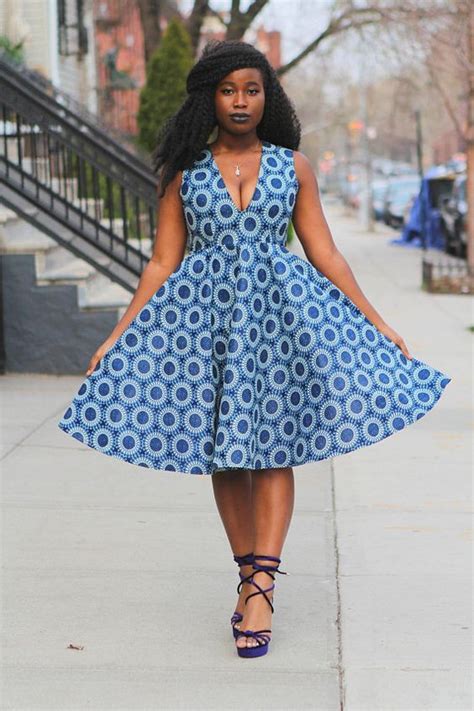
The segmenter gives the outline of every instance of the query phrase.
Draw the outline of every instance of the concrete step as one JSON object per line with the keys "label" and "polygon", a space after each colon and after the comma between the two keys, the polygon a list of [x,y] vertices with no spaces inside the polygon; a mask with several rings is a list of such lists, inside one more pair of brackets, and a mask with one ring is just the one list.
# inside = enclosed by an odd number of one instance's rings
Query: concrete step
{"label": "concrete step", "polygon": [[[10,220],[14,219],[18,219],[17,215],[14,211],[0,203],[0,225],[2,225]],[[31,208],[33,210],[35,209]]]}
{"label": "concrete step", "polygon": [[[127,307],[132,297],[131,293],[96,270],[94,266],[83,260],[72,255],[66,248],[57,245],[46,252],[36,252],[37,283],[44,286],[51,284],[75,284],[78,288],[78,306],[82,309],[114,309]],[[109,261],[104,254],[104,265]]]}
{"label": "concrete step", "polygon": [[81,285],[83,289],[79,290],[79,305],[83,308],[112,307],[116,308],[128,306],[132,297],[130,292],[118,284],[112,281],[102,273],[95,270],[88,275]]}
{"label": "concrete step", "polygon": [[[24,253],[39,250],[45,250],[57,244],[54,240],[41,231],[25,221],[25,220],[12,210],[0,204],[0,251],[3,253]],[[27,212],[32,215],[37,214],[37,208],[29,207]]]}
{"label": "concrete step", "polygon": [[[83,260],[76,258],[72,258],[60,267],[42,269],[40,266],[37,270],[38,278],[38,282],[71,283],[80,282],[96,271],[94,267]],[[41,255],[37,254],[37,262],[40,262]]]}
{"label": "concrete step", "polygon": [[81,283],[78,287],[78,304],[81,309],[91,310],[110,308],[126,310],[132,298],[132,294],[119,285],[108,280],[100,274],[95,274]]}
{"label": "concrete step", "polygon": [[[4,253],[34,253],[36,284],[43,287],[65,285],[75,285],[77,289],[78,308],[87,311],[116,311],[119,319],[130,303],[132,296],[131,292],[111,280],[92,265],[52,239],[11,210],[2,206],[0,213],[0,251]],[[93,258],[105,267],[110,263],[110,258],[104,253]],[[69,242],[73,248],[76,242],[78,247],[83,246],[79,237],[73,237]],[[149,239],[146,245],[147,251],[151,253],[151,243]],[[139,247],[138,240],[133,240],[134,246]]]}
{"label": "concrete step", "polygon": [[[75,274],[75,268],[72,266],[80,262],[87,266],[88,269],[95,271],[94,267],[84,260],[78,257],[68,249],[60,245],[59,246],[56,242],[45,251],[43,268],[45,272],[50,272],[54,275],[56,271],[66,274],[70,271]],[[105,266],[110,262],[109,257],[104,254],[95,258],[96,261]],[[78,248],[81,244],[81,239],[78,237],[73,239],[69,242],[73,248],[77,242]]]}

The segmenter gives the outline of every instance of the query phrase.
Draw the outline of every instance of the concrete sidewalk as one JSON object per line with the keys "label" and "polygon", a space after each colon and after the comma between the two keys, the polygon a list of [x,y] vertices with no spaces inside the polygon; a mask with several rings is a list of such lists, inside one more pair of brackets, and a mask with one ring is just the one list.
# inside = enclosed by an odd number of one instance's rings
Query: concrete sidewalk
{"label": "concrete sidewalk", "polygon": [[365,293],[387,322],[402,335],[412,353],[453,377],[439,404],[415,425],[376,444],[324,462],[295,467],[296,497],[294,516],[282,557],[282,569],[292,575],[278,576],[270,653],[257,661],[238,658],[228,623],[236,602],[237,570],[214,503],[210,478],[146,470],[97,453],[68,437],[55,426],[82,378],[72,377],[6,375],[1,379],[3,410],[2,709],[128,709],[288,709],[369,711],[435,709],[470,709],[471,582],[470,541],[471,515],[470,467],[472,334],[472,301],[468,296],[430,295],[420,291],[421,251],[387,244],[396,233],[380,226],[369,236],[339,207],[326,201],[326,213],[335,239]]}
{"label": "concrete sidewalk", "polygon": [[378,234],[365,235],[352,220],[332,218],[332,211],[328,218],[336,227],[335,239],[346,256],[365,293],[385,319],[404,338],[411,354],[442,370],[453,378],[435,409],[405,431],[375,445],[332,460],[334,481],[334,516],[336,524],[337,576],[340,611],[340,665],[343,708],[366,711],[436,709],[472,709],[471,685],[472,621],[472,563],[471,559],[472,511],[472,335],[466,328],[474,324],[472,297],[428,294],[420,291],[422,251],[388,244],[394,231],[377,226]]}

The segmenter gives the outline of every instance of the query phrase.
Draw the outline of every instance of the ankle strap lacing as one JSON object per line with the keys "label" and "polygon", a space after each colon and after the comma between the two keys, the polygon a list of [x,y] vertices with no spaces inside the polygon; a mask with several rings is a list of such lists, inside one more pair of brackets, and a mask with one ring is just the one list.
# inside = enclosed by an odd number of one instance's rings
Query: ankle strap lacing
{"label": "ankle strap lacing", "polygon": [[253,552],[251,552],[242,556],[234,555],[234,561],[240,566],[246,565],[250,565],[252,564],[254,559],[254,555]]}
{"label": "ankle strap lacing", "polygon": [[282,574],[289,575],[289,573],[278,569],[278,564],[277,566],[265,565],[255,562],[255,559],[260,559],[271,560],[278,563],[281,563],[281,559],[277,557],[272,556],[260,555],[254,554],[254,561],[252,565],[254,570],[258,570],[266,572],[270,574],[274,580],[272,573],[278,573]]}
{"label": "ankle strap lacing", "polygon": [[[254,556],[253,552],[251,552],[242,556],[234,555],[234,559],[236,563],[240,566],[248,565],[252,565],[254,560]],[[251,580],[253,573],[248,574],[250,575],[245,576],[239,571],[240,582],[237,587],[237,593],[240,594],[243,584]]]}
{"label": "ankle strap lacing", "polygon": [[263,589],[254,579],[255,573],[260,571],[265,572],[271,577],[274,582],[275,579],[274,573],[278,573],[288,575],[289,573],[279,570],[278,566],[266,565],[255,562],[255,559],[259,558],[260,559],[273,561],[279,564],[281,561],[278,557],[254,554],[254,561],[252,565],[254,572],[249,582],[257,588],[258,592],[252,593],[246,597],[245,604],[247,604],[248,600],[252,597],[259,594],[263,594],[263,595],[269,604],[273,615],[274,607],[266,593],[273,591],[275,587],[274,583],[269,588]]}

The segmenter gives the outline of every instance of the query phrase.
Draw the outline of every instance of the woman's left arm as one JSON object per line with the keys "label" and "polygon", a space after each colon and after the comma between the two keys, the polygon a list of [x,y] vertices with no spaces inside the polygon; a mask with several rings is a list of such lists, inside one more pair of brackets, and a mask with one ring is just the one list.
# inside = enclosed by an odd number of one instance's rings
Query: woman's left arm
{"label": "woman's left arm", "polygon": [[412,359],[407,347],[401,336],[386,323],[362,292],[348,263],[336,246],[325,218],[321,204],[318,183],[310,162],[304,154],[295,150],[294,155],[295,172],[300,186],[298,192],[292,217],[292,221],[307,258],[309,262],[345,293],[375,326],[379,330],[399,347],[407,358]]}

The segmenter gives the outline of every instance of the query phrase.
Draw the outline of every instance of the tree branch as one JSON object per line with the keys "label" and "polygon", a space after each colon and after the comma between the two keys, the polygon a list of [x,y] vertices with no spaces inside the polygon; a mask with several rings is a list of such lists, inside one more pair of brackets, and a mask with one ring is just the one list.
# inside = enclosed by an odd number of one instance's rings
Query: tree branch
{"label": "tree branch", "polygon": [[429,8],[425,7],[421,8],[417,5],[413,6],[406,4],[402,6],[397,4],[385,7],[375,5],[363,8],[351,6],[331,18],[326,29],[322,32],[306,47],[290,61],[276,70],[279,77],[293,68],[320,45],[324,40],[346,31],[384,22],[384,24],[405,22],[409,19],[438,19],[455,16],[455,12],[438,7],[434,2]]}
{"label": "tree branch", "polygon": [[[343,12],[337,17],[332,17],[326,29],[317,36],[314,40],[289,62],[276,70],[278,75],[283,75],[299,63],[304,58],[312,52],[325,40],[347,30],[354,29],[379,22],[382,16],[380,12],[377,8],[356,8]],[[360,19],[354,20],[355,17]]]}

